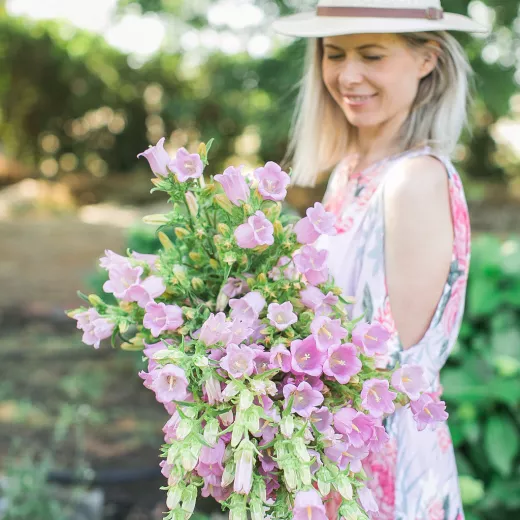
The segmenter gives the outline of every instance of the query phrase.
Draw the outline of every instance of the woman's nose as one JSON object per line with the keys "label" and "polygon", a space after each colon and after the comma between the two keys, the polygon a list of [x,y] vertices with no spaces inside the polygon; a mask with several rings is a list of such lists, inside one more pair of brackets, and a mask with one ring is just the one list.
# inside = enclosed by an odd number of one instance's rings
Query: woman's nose
{"label": "woman's nose", "polygon": [[340,82],[344,85],[347,86],[354,83],[360,83],[363,78],[362,69],[362,65],[356,60],[345,60],[341,69],[339,77]]}

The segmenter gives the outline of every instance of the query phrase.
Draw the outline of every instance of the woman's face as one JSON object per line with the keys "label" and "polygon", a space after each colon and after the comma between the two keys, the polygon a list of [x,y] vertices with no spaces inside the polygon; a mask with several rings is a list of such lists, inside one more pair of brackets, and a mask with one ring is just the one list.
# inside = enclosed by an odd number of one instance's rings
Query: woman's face
{"label": "woman's face", "polygon": [[420,80],[431,72],[436,64],[436,57],[431,53],[419,52],[410,48],[401,36],[390,34],[362,34],[329,37],[323,38],[323,55],[322,70],[324,83],[332,96],[341,108],[350,124],[360,129],[369,127],[376,128],[395,119],[402,123],[406,119],[416,96]]}

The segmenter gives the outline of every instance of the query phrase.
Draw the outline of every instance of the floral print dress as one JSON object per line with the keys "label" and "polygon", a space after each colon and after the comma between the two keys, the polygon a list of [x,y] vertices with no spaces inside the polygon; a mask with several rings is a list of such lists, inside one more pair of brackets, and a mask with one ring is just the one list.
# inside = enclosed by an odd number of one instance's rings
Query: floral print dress
{"label": "floral print dress", "polygon": [[[468,210],[460,177],[448,158],[436,155],[428,146],[387,158],[360,172],[353,171],[354,157],[348,157],[339,163],[332,174],[324,199],[326,209],[336,214],[338,235],[319,237],[318,248],[329,250],[329,267],[337,285],[343,289],[344,295],[355,297],[355,303],[349,307],[349,315],[355,318],[365,312],[367,321],[378,321],[390,330],[389,355],[378,359],[379,367],[391,366],[397,362],[419,364],[424,369],[430,384],[430,392],[441,394],[439,374],[455,344],[462,320],[470,258],[470,228]],[[448,173],[451,208],[455,234],[450,272],[432,320],[424,337],[409,349],[404,351],[391,314],[385,272],[384,185],[394,167],[403,159],[429,154],[441,160]],[[387,420],[385,426],[391,439],[383,452],[372,455],[364,461],[365,470],[371,479],[368,485],[373,490],[380,511],[372,517],[384,520],[460,520],[464,518],[459,491],[457,471],[450,433],[446,423],[433,430],[418,431],[409,408],[401,408]]]}

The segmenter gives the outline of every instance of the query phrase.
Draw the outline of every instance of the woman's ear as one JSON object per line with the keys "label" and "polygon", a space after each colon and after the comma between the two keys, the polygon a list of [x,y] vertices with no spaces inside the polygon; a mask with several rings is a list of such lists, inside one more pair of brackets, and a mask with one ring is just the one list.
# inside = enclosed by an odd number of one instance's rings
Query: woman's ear
{"label": "woman's ear", "polygon": [[440,53],[441,52],[439,43],[435,41],[431,40],[426,44],[424,51],[422,53],[422,59],[420,69],[420,79],[421,79],[429,75],[437,66]]}

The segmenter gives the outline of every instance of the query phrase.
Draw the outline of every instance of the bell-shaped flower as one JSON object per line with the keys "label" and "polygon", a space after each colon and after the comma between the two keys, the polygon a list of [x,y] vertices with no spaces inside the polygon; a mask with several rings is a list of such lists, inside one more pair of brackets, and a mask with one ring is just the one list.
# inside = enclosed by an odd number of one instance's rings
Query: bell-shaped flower
{"label": "bell-shaped flower", "polygon": [[172,341],[167,340],[165,341],[160,341],[154,344],[150,344],[144,343],[145,347],[143,353],[148,359],[148,370],[152,371],[159,366],[157,362],[154,358],[154,354],[160,351],[167,349],[169,344],[170,346]]}
{"label": "bell-shaped flower", "polygon": [[229,304],[232,310],[231,313],[231,318],[237,320],[246,322],[252,325],[254,321],[258,318],[260,313],[265,306],[266,302],[263,296],[258,291],[253,291],[238,299],[234,299],[230,300]]}
{"label": "bell-shaped flower", "polygon": [[410,406],[419,431],[423,430],[428,426],[434,427],[437,423],[442,422],[447,420],[448,414],[446,411],[446,404],[442,401],[437,401],[432,398],[430,394],[423,393],[418,400],[410,402]]}
{"label": "bell-shaped flower", "polygon": [[363,383],[363,387],[361,392],[362,406],[374,417],[378,418],[385,414],[391,414],[396,410],[393,401],[397,394],[393,392],[389,391],[389,385],[388,381],[375,378],[367,380]]}
{"label": "bell-shaped flower", "polygon": [[162,303],[148,303],[145,308],[145,314],[143,320],[143,324],[145,328],[149,329],[154,337],[158,337],[162,332],[169,331],[174,331],[183,325],[182,309],[176,305],[167,305],[161,302]]}
{"label": "bell-shaped flower", "polygon": [[308,418],[316,408],[320,406],[323,402],[324,398],[321,392],[313,389],[309,383],[303,382],[297,386],[290,384],[285,385],[283,389],[283,394],[285,398],[285,406],[286,408],[292,395],[294,397],[291,412],[296,413],[304,418]]}
{"label": "bell-shaped flower", "polygon": [[223,292],[230,298],[235,298],[235,297],[249,292],[249,287],[247,283],[244,279],[238,278],[228,278],[227,282],[223,287]]}
{"label": "bell-shaped flower", "polygon": [[268,370],[269,370],[270,357],[270,352],[261,351],[256,352],[254,361],[255,367],[254,374],[262,374]]}
{"label": "bell-shaped flower", "polygon": [[225,343],[229,343],[240,344],[252,335],[253,330],[247,321],[242,321],[238,320],[232,320],[229,327],[229,335]]}
{"label": "bell-shaped flower", "polygon": [[123,301],[132,301],[127,297],[127,293],[130,288],[140,283],[140,278],[143,273],[143,268],[139,266],[133,267],[129,264],[120,264],[122,265],[112,267],[109,271],[109,279],[104,283],[103,288],[105,292],[114,294],[115,297]]}
{"label": "bell-shaped flower", "polygon": [[237,167],[230,166],[221,174],[215,176],[214,179],[221,185],[230,201],[236,206],[240,206],[241,202],[247,202],[250,197],[250,188],[242,171],[243,166]]}
{"label": "bell-shaped flower", "polygon": [[177,152],[175,158],[169,164],[169,168],[175,175],[179,182],[184,182],[190,179],[200,178],[203,172],[204,166],[199,154],[191,154],[184,148],[180,148]]}
{"label": "bell-shaped flower", "polygon": [[368,356],[373,356],[377,354],[382,355],[386,354],[387,350],[387,342],[391,335],[388,330],[378,323],[369,324],[365,322],[361,322],[357,324],[352,333],[352,342],[363,350],[364,354]]}
{"label": "bell-shaped flower", "polygon": [[293,324],[297,322],[298,319],[296,314],[293,311],[293,307],[292,303],[287,301],[281,304],[275,303],[271,303],[268,308],[267,318],[270,320],[271,325],[273,325],[277,330],[282,331],[286,329]]}
{"label": "bell-shaped flower", "polygon": [[318,349],[326,353],[330,349],[340,345],[342,340],[348,335],[348,331],[341,326],[341,320],[337,319],[333,320],[325,316],[318,316],[312,322],[310,328],[312,334],[315,339]]}
{"label": "bell-shaped flower", "polygon": [[122,256],[110,250],[105,250],[105,256],[100,258],[99,265],[108,271],[116,267],[131,267],[130,261],[128,257]]}
{"label": "bell-shaped flower", "polygon": [[170,418],[163,427],[163,431],[165,435],[164,438],[165,443],[171,443],[177,439],[176,433],[181,419],[179,414],[176,410]]}
{"label": "bell-shaped flower", "polygon": [[309,286],[300,292],[301,301],[305,306],[314,311],[316,316],[329,316],[332,311],[332,307],[338,303],[339,298],[329,291],[325,296],[317,287]]}
{"label": "bell-shaped flower", "polygon": [[291,361],[292,357],[291,353],[283,344],[279,344],[272,348],[269,352],[270,356],[269,363],[269,369],[279,369],[286,373],[291,371]]}
{"label": "bell-shaped flower", "polygon": [[343,471],[349,467],[350,471],[356,473],[362,470],[362,462],[369,454],[368,448],[365,446],[357,448],[343,441],[336,441],[331,447],[325,448],[325,455],[332,461],[336,463],[341,471]]}
{"label": "bell-shaped flower", "polygon": [[406,365],[396,370],[392,375],[391,384],[395,389],[406,394],[411,400],[418,400],[422,392],[426,391],[428,384],[423,371],[422,367],[415,365]]}
{"label": "bell-shaped flower", "polygon": [[323,365],[327,356],[326,352],[319,350],[313,336],[310,336],[303,340],[294,340],[291,344],[291,353],[292,357],[291,362],[292,371],[297,374],[307,374],[311,376],[320,376],[323,371]]}
{"label": "bell-shaped flower", "polygon": [[230,323],[226,321],[226,315],[222,312],[215,315],[212,312],[203,325],[198,336],[198,340],[203,342],[207,346],[212,346],[219,342],[226,343],[230,335]]}
{"label": "bell-shaped flower", "polygon": [[233,488],[234,492],[240,494],[248,495],[251,490],[252,484],[254,457],[255,448],[252,442],[245,438],[240,444],[237,449],[234,456],[236,466],[234,483]]}
{"label": "bell-shaped flower", "polygon": [[208,477],[212,475],[216,477],[215,484],[219,484],[224,470],[223,463],[222,465],[225,448],[225,444],[222,439],[218,439],[214,447],[203,446],[200,453],[198,463],[196,467],[197,473],[202,477]]}
{"label": "bell-shaped flower", "polygon": [[327,517],[325,507],[319,494],[315,489],[311,489],[304,491],[300,491],[296,494],[293,511],[293,520],[327,520]]}
{"label": "bell-shaped flower", "polygon": [[285,172],[281,168],[278,164],[270,161],[266,163],[264,167],[259,168],[254,171],[254,175],[258,181],[258,191],[265,200],[280,201],[284,200],[287,194],[287,188],[290,183],[290,176]]}
{"label": "bell-shaped flower", "polygon": [[263,212],[259,210],[253,215],[248,218],[247,222],[237,227],[234,233],[238,246],[244,249],[252,249],[258,246],[267,245],[272,245],[274,242],[274,225],[268,220]]}
{"label": "bell-shaped flower", "polygon": [[270,270],[268,274],[272,280],[277,281],[283,279],[292,280],[296,280],[299,275],[297,270],[292,259],[286,256],[282,256],[278,261],[275,267]]}
{"label": "bell-shaped flower", "polygon": [[384,426],[380,423],[376,423],[373,427],[373,434],[367,445],[368,449],[372,452],[376,453],[380,452],[383,447],[389,441],[389,436],[386,432]]}
{"label": "bell-shaped flower", "polygon": [[254,350],[246,346],[242,346],[240,347],[234,344],[228,344],[226,348],[226,355],[220,360],[220,366],[236,379],[240,379],[245,376],[249,376],[252,374],[255,367],[254,360],[256,354]]}
{"label": "bell-shaped flower", "polygon": [[361,487],[357,490],[360,503],[365,512],[369,514],[372,513],[378,513],[379,508],[375,499],[370,489],[366,487]]}
{"label": "bell-shaped flower", "polygon": [[161,176],[166,177],[169,175],[168,166],[171,160],[171,158],[165,150],[164,147],[165,138],[163,136],[155,146],[150,147],[143,152],[137,155],[138,158],[144,156],[148,161],[153,172],[157,177]]}
{"label": "bell-shaped flower", "polygon": [[88,310],[77,314],[73,318],[77,320],[77,328],[83,331],[82,341],[87,345],[90,345],[97,349],[100,347],[100,342],[104,339],[111,338],[115,325],[107,319],[103,317],[93,308],[89,308]]}
{"label": "bell-shaped flower", "polygon": [[129,287],[126,293],[126,301],[135,301],[141,308],[145,308],[147,304],[153,302],[155,298],[160,296],[166,291],[166,287],[162,278],[158,276],[149,276],[140,283]]}
{"label": "bell-shaped flower", "polygon": [[294,255],[294,262],[299,272],[305,276],[310,285],[315,285],[322,284],[328,280],[329,273],[327,265],[328,251],[326,250],[317,250],[312,246],[305,244],[298,253]]}
{"label": "bell-shaped flower", "polygon": [[369,442],[374,433],[374,419],[371,417],[350,407],[344,407],[334,414],[334,426],[337,431],[345,435],[349,443],[350,444],[357,448],[361,447]]}
{"label": "bell-shaped flower", "polygon": [[224,400],[222,393],[221,383],[215,376],[211,375],[204,383],[204,387],[208,402],[212,406],[216,404],[222,403]]}
{"label": "bell-shaped flower", "polygon": [[327,212],[322,204],[318,202],[312,208],[308,208],[306,212],[307,216],[302,219],[295,225],[294,230],[297,236],[298,242],[302,244],[312,244],[322,235],[328,235],[332,236],[337,234],[337,231],[335,227],[336,217],[333,213]]}
{"label": "bell-shaped flower", "polygon": [[327,407],[322,407],[312,413],[310,417],[310,421],[319,432],[324,432],[331,426],[333,418],[332,414]]}
{"label": "bell-shaped flower", "polygon": [[336,379],[339,383],[346,384],[349,382],[351,377],[357,374],[361,371],[362,365],[361,361],[357,356],[357,348],[352,344],[343,344],[328,349],[328,357],[323,366],[323,372],[327,375]]}
{"label": "bell-shaped flower", "polygon": [[164,403],[174,401],[184,401],[188,395],[187,386],[188,388],[188,382],[185,373],[183,369],[172,364],[168,364],[161,368],[156,370],[152,373],[153,381],[152,379],[151,389],[155,392],[157,401]]}

